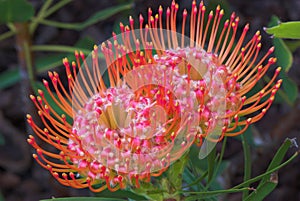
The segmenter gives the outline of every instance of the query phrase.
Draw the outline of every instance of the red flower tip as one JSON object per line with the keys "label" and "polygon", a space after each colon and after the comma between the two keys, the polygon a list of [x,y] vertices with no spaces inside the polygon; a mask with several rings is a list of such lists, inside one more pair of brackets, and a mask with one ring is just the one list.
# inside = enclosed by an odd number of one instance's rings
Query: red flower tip
{"label": "red flower tip", "polygon": [[36,99],[34,95],[30,95],[30,99],[33,101],[36,101]]}
{"label": "red flower tip", "polygon": [[42,90],[38,89],[38,93],[42,98],[44,96],[44,92]]}
{"label": "red flower tip", "polygon": [[49,81],[43,80],[43,83],[46,88],[48,88],[49,87],[48,82]]}

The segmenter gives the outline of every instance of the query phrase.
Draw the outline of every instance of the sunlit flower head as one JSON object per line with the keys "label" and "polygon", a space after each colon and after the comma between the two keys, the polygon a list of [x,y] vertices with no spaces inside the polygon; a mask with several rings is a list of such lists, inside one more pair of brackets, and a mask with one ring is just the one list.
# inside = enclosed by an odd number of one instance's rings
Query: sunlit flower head
{"label": "sunlit flower head", "polygon": [[249,93],[265,74],[271,65],[275,63],[277,59],[268,56],[274,51],[273,47],[258,60],[261,47],[259,31],[248,41],[243,41],[249,29],[248,23],[244,28],[241,35],[237,37],[239,18],[233,13],[229,20],[223,20],[224,11],[218,6],[215,10],[206,14],[206,9],[202,2],[198,5],[193,0],[191,11],[183,10],[181,26],[178,27],[177,14],[180,6],[174,2],[164,11],[160,6],[156,15],[149,7],[147,23],[141,14],[139,18],[139,29],[134,29],[134,19],[130,17],[128,26],[120,25],[120,33],[95,48],[87,59],[82,53],[75,52],[76,61],[71,63],[66,59],[62,60],[66,70],[68,84],[66,88],[57,72],[49,72],[50,84],[44,80],[46,91],[38,90],[39,96],[30,96],[38,110],[43,126],[39,127],[33,120],[31,116],[27,116],[28,122],[38,137],[55,148],[47,150],[38,144],[34,136],[29,136],[28,142],[38,151],[33,156],[41,166],[49,170],[54,177],[62,184],[76,188],[89,188],[93,191],[99,192],[107,188],[112,191],[129,186],[139,187],[139,182],[150,182],[150,178],[161,175],[175,161],[188,151],[190,147],[194,143],[200,147],[199,157],[204,158],[217,142],[221,141],[226,136],[236,136],[243,133],[251,123],[256,122],[262,118],[271,105],[282,81],[275,81],[280,69],[276,69],[273,77],[259,92]]}

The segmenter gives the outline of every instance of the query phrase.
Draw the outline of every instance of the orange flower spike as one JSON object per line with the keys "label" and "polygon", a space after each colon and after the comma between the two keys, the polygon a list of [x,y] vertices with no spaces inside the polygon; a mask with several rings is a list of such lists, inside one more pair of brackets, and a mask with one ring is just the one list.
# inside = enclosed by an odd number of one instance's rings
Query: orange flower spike
{"label": "orange flower spike", "polygon": [[[68,88],[64,87],[62,80],[56,72],[49,72],[50,83],[43,81],[46,91],[38,90],[38,96],[29,96],[37,109],[43,126],[41,128],[35,124],[31,116],[27,114],[27,122],[39,138],[58,150],[53,153],[38,145],[33,136],[29,136],[28,143],[38,151],[33,156],[38,163],[47,170],[62,184],[76,188],[88,188],[95,193],[108,188],[111,192],[131,186],[139,187],[141,182],[150,182],[152,177],[157,177],[167,170],[169,165],[183,155],[194,142],[200,147],[205,139],[217,143],[227,136],[241,135],[251,124],[261,119],[270,107],[283,80],[276,80],[281,68],[276,69],[273,77],[260,91],[248,97],[247,95],[275,62],[275,58],[268,59],[274,50],[274,46],[258,61],[261,45],[261,37],[258,31],[248,42],[244,42],[250,25],[246,24],[238,40],[236,42],[239,19],[234,13],[221,25],[224,12],[219,6],[208,14],[202,0],[198,6],[193,0],[191,11],[183,10],[182,26],[178,27],[177,20],[179,5],[173,0],[171,5],[164,10],[161,5],[156,14],[149,7],[147,22],[140,14],[139,19],[139,29],[135,31],[133,18],[129,16],[129,25],[120,24],[121,35],[113,34],[112,39],[101,44],[100,49],[95,45],[90,57],[85,57],[83,53],[75,51],[75,62],[70,63],[65,57],[63,61],[68,81]],[[98,55],[102,53],[106,61],[109,80],[109,88],[104,81]],[[217,127],[221,128],[217,137],[212,135]],[[57,105],[63,112],[57,112],[53,104]],[[188,26],[189,39],[184,35]],[[48,99],[47,92],[52,100]],[[241,129],[235,132],[240,125]],[[179,29],[181,33],[175,33]]]}

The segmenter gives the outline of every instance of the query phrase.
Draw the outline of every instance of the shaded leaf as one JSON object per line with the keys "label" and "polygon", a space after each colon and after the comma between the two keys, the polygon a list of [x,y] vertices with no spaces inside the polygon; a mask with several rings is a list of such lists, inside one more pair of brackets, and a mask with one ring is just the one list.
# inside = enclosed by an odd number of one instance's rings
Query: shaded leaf
{"label": "shaded leaf", "polygon": [[[2,133],[0,133],[0,146],[5,145],[5,139]],[[1,193],[0,195],[0,201],[1,201]]]}
{"label": "shaded leaf", "polygon": [[1,0],[0,3],[0,23],[17,22],[25,22],[32,18],[34,14],[34,9],[32,5],[25,0]]}
{"label": "shaded leaf", "polygon": [[189,153],[189,157],[191,165],[191,166],[196,167],[202,172],[200,173],[202,173],[208,169],[208,167],[207,160],[200,160],[198,156],[199,154],[199,147],[194,144],[193,144],[190,149]]}
{"label": "shaded leaf", "polygon": [[5,201],[5,199],[2,193],[0,191],[0,201]]}
{"label": "shaded leaf", "polygon": [[285,72],[281,72],[279,76],[283,81],[282,85],[279,91],[278,90],[278,95],[276,95],[275,102],[279,103],[283,103],[286,102],[290,105],[293,105],[296,100],[298,96],[298,86],[296,82],[290,78],[288,76]]}
{"label": "shaded leaf", "polygon": [[277,59],[277,64],[286,72],[288,72],[292,66],[293,60],[293,58],[292,53],[283,40],[278,38],[274,38],[273,40],[273,44],[275,47],[275,55]]}
{"label": "shaded leaf", "polygon": [[[247,140],[247,145],[252,146],[250,147],[254,147],[258,145],[256,141],[255,143],[254,135],[253,134],[255,127],[254,125],[249,125],[249,126],[245,132],[241,135],[235,136],[234,138],[239,140],[242,141],[243,141],[243,137],[246,142]],[[241,130],[242,128],[243,127],[239,126],[232,132],[236,132]],[[243,120],[246,118],[241,118],[241,120]]]}
{"label": "shaded leaf", "polygon": [[292,40],[290,41],[285,41],[286,46],[290,49],[291,52],[295,52],[299,47],[300,49],[300,40]]}
{"label": "shaded leaf", "polygon": [[3,89],[10,86],[14,84],[20,80],[20,75],[18,69],[10,69],[5,71],[0,74],[0,81],[1,79],[0,85],[0,89]]}

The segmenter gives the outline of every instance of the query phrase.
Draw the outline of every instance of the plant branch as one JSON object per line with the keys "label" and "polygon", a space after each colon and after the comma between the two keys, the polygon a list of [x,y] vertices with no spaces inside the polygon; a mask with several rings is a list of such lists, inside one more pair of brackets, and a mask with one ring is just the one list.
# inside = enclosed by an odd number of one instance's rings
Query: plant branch
{"label": "plant branch", "polygon": [[53,1],[54,0],[46,0],[46,1],[43,5],[39,12],[38,13],[36,19],[35,17],[36,21],[35,19],[30,25],[30,28],[29,29],[31,34],[33,34],[35,31],[37,27],[40,20],[44,18],[46,10],[49,8]]}
{"label": "plant branch", "polygon": [[15,33],[14,31],[8,31],[0,35],[0,41],[8,38],[16,34]]}
{"label": "plant branch", "polygon": [[[35,114],[35,110],[33,105],[29,99],[29,95],[34,93],[32,87],[34,83],[36,75],[36,72],[34,67],[33,64],[32,54],[30,50],[31,42],[31,36],[29,32],[29,27],[28,23],[16,23],[15,25],[17,30],[16,37],[16,49],[18,54],[19,72],[21,79],[21,92],[20,96],[22,97],[23,110],[24,114],[29,113],[33,115]],[[27,131],[30,132],[31,130],[29,126],[27,126]]]}
{"label": "plant branch", "polygon": [[44,17],[45,18],[56,12],[58,10],[63,7],[67,4],[71,2],[73,0],[62,0],[60,1],[51,7],[45,12]]}
{"label": "plant branch", "polygon": [[[242,141],[243,150],[244,156],[244,181],[246,181],[250,179],[251,175],[251,154],[249,144],[248,144],[246,139],[244,135],[241,135]],[[244,191],[243,194],[243,200],[247,197],[249,193],[248,191]]]}
{"label": "plant branch", "polygon": [[298,150],[297,152],[296,152],[286,161],[275,168],[272,169],[258,176],[248,180],[238,185],[233,187],[232,189],[236,189],[250,185],[250,184],[255,182],[261,179],[266,176],[271,174],[276,171],[290,163],[290,162],[298,156],[299,152]]}

